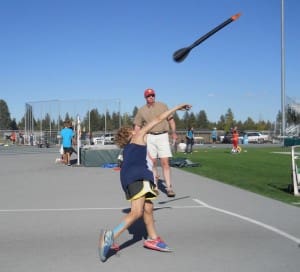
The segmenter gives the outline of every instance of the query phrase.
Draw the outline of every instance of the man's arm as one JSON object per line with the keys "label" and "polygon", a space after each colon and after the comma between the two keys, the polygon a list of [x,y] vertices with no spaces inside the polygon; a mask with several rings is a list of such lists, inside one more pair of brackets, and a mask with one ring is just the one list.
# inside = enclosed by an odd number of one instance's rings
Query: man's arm
{"label": "man's arm", "polygon": [[175,140],[177,139],[176,128],[176,124],[173,117],[172,118],[168,120],[169,125],[171,129],[171,134],[173,139]]}

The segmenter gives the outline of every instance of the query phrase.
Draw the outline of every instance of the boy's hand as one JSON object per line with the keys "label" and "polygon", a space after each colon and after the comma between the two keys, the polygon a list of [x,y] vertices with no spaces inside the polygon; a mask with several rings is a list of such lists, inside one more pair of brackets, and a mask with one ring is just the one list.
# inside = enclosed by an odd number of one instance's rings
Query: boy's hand
{"label": "boy's hand", "polygon": [[183,110],[187,111],[191,109],[192,105],[186,104],[184,104],[181,108],[181,110]]}

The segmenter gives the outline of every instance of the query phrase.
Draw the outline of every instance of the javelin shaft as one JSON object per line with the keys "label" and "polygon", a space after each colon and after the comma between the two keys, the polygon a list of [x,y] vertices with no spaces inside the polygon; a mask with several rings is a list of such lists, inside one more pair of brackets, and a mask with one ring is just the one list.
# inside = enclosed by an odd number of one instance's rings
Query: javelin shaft
{"label": "javelin shaft", "polygon": [[240,17],[240,14],[238,14],[231,16],[231,17],[213,29],[207,33],[197,40],[191,45],[188,47],[191,49],[195,47],[217,32],[218,31],[220,30],[230,23],[234,21]]}

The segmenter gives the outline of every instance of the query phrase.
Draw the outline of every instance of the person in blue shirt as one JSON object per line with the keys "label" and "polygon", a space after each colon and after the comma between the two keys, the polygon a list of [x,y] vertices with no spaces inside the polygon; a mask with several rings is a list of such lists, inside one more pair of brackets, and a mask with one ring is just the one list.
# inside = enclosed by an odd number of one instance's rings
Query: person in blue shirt
{"label": "person in blue shirt", "polygon": [[143,244],[145,248],[167,252],[172,251],[163,240],[157,235],[153,213],[153,204],[151,200],[157,197],[158,192],[155,186],[154,176],[149,164],[149,154],[147,151],[147,133],[156,125],[166,119],[177,110],[187,110],[192,107],[187,104],[182,104],[164,112],[137,131],[132,127],[121,127],[116,136],[115,141],[118,146],[123,149],[123,160],[120,173],[121,185],[126,197],[131,203],[131,208],[129,212],[114,229],[101,231],[98,248],[100,260],[104,263],[107,259],[110,249],[118,249],[118,245],[114,244],[115,239],[119,236],[135,222],[141,217],[143,217],[147,232],[148,237]]}
{"label": "person in blue shirt", "polygon": [[71,127],[72,125],[70,121],[68,120],[67,119],[64,123],[64,127],[61,131],[60,134],[62,138],[62,144],[64,152],[64,163],[69,166],[71,165],[70,160],[71,155],[73,151],[72,142],[72,140],[75,135],[75,134],[72,128]]}
{"label": "person in blue shirt", "polygon": [[186,146],[185,153],[192,153],[192,149],[194,144],[194,132],[193,127],[189,127],[186,133]]}
{"label": "person in blue shirt", "polygon": [[217,132],[216,128],[214,128],[211,133],[211,135],[212,143],[215,144],[217,140]]}

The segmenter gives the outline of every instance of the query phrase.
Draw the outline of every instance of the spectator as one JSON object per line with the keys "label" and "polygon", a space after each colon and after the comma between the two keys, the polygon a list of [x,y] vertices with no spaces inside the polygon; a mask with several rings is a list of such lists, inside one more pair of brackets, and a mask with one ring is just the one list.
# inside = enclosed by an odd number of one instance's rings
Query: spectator
{"label": "spectator", "polygon": [[233,146],[232,151],[234,153],[240,152],[238,150],[239,134],[237,128],[238,127],[234,127],[232,131],[232,142]]}
{"label": "spectator", "polygon": [[192,149],[194,144],[194,134],[193,127],[189,127],[186,133],[186,146],[185,153],[192,153]]}
{"label": "spectator", "polygon": [[31,132],[30,137],[30,145],[33,146],[34,138],[33,139],[33,134]]}
{"label": "spectator", "polygon": [[213,129],[211,133],[211,137],[213,145],[214,144],[216,144],[217,138],[217,132],[216,127],[214,128]]}
{"label": "spectator", "polygon": [[10,139],[14,145],[16,142],[16,133],[14,130],[11,134]]}
{"label": "spectator", "polygon": [[62,142],[64,153],[64,163],[69,166],[71,165],[70,161],[70,157],[73,151],[72,142],[72,140],[75,134],[74,133],[71,127],[72,126],[70,121],[68,120],[67,119],[64,123],[64,127],[61,131],[60,133],[62,138]]}
{"label": "spectator", "polygon": [[[171,172],[169,163],[169,159],[172,155],[169,139],[169,128],[171,128],[172,138],[175,143],[177,138],[176,129],[176,125],[172,114],[167,119],[153,127],[148,133],[147,142],[147,148],[150,155],[153,161],[153,173],[156,180],[155,182],[157,185],[158,177],[157,162],[157,158],[159,158],[161,164],[162,170],[166,185],[167,195],[169,197],[174,197],[175,193],[173,190],[171,182]],[[154,89],[146,89],[144,92],[144,97],[146,100],[146,105],[142,106],[138,111],[136,115],[134,120],[135,130],[138,132],[141,128],[149,123],[157,116],[168,110],[167,105],[161,102],[155,101],[155,97],[156,95]]]}

